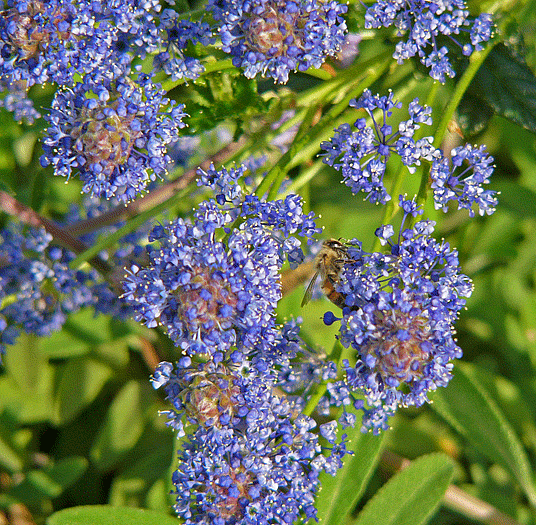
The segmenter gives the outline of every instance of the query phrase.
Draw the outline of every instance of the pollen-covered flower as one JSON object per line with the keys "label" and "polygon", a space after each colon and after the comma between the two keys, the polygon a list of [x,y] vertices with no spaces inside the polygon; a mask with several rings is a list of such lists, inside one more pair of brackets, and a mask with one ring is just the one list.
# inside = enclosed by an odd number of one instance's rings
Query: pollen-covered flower
{"label": "pollen-covered flower", "polygon": [[[392,115],[394,109],[400,109],[403,104],[394,100],[392,91],[388,96],[374,96],[367,88],[359,100],[350,101],[350,106],[367,112],[372,122],[370,127],[365,118],[360,118],[354,124],[355,132],[349,124],[344,124],[335,130],[335,135],[330,141],[322,142],[321,147],[324,151],[324,162],[341,171],[344,183],[351,189],[353,194],[363,191],[372,203],[378,202],[384,204],[391,199],[384,185],[384,177],[388,160],[393,155],[398,155],[410,173],[414,173],[416,167],[420,165],[422,160],[431,161],[441,156],[440,151],[433,147],[431,136],[415,141],[413,137],[420,124],[432,125],[431,108],[419,104],[416,98],[408,105],[409,120],[399,122],[398,129],[394,131],[387,121]],[[379,121],[372,111],[376,109],[380,110],[381,120]]]}
{"label": "pollen-covered flower", "polygon": [[[399,35],[407,34],[407,40],[398,42],[393,56],[400,64],[406,59],[418,55],[421,62],[430,69],[430,76],[444,84],[446,76],[454,78],[455,74],[448,58],[448,47],[438,45],[438,38],[442,35],[461,48],[464,55],[469,56],[474,50],[482,50],[482,44],[491,38],[493,24],[491,16],[485,12],[475,19],[471,19],[464,0],[444,0],[440,2],[431,2],[427,0],[380,0],[367,9],[365,16],[365,28],[374,28],[396,26]],[[465,41],[460,41],[460,36],[464,33],[469,33]]]}
{"label": "pollen-covered flower", "polygon": [[167,146],[177,140],[179,129],[185,126],[181,119],[185,116],[182,105],[177,105],[164,97],[165,93],[159,85],[153,84],[149,76],[141,73],[133,80],[126,76],[117,77],[97,74],[87,75],[71,89],[67,88],[57,91],[50,114],[46,118],[49,124],[43,143],[44,154],[41,159],[43,166],[53,164],[55,174],[69,178],[75,171],[84,183],[83,192],[103,198],[115,197],[126,202],[131,200],[144,191],[150,182],[164,175],[170,160],[166,152]]}
{"label": "pollen-covered flower", "polygon": [[457,253],[445,242],[438,242],[431,236],[435,224],[431,221],[420,221],[412,228],[401,230],[397,240],[392,240],[394,233],[391,226],[380,227],[375,234],[390,248],[389,253],[365,253],[358,242],[348,248],[348,253],[354,262],[345,266],[338,290],[347,298],[341,321],[340,338],[343,345],[356,351],[356,365],[345,363],[346,383],[351,390],[364,392],[366,405],[359,402],[354,406],[365,409],[364,427],[376,431],[387,428],[387,419],[399,406],[420,405],[427,401],[427,392],[446,385],[451,378],[452,360],[461,357],[462,353],[454,338],[454,323],[472,291],[472,284],[468,277],[460,273]]}
{"label": "pollen-covered flower", "polygon": [[256,0],[252,2],[240,0],[224,0],[220,2],[213,1],[211,7],[215,19],[221,23],[220,30],[223,50],[232,55],[234,65],[245,69],[244,73],[247,78],[254,78],[259,72],[264,76],[269,76],[279,83],[287,83],[289,72],[298,70],[303,71],[311,67],[319,68],[328,55],[336,55],[344,41],[346,25],[342,16],[347,10],[347,6],[340,4],[333,0],[323,2],[318,0]]}
{"label": "pollen-covered flower", "polygon": [[486,151],[485,146],[473,147],[468,144],[452,150],[450,160],[447,158],[435,159],[430,172],[435,208],[447,211],[447,205],[450,200],[458,203],[458,209],[468,209],[470,217],[474,216],[473,204],[477,208],[480,215],[493,213],[498,202],[495,191],[484,189],[483,185],[489,183],[489,179],[494,170],[493,159]]}
{"label": "pollen-covered flower", "polygon": [[[189,353],[213,354],[227,351],[233,346],[242,351],[255,345],[263,333],[274,326],[274,311],[281,296],[279,272],[285,259],[298,263],[303,256],[297,236],[310,237],[318,231],[310,215],[304,215],[299,197],[291,194],[283,200],[268,202],[246,193],[236,181],[244,174],[245,168],[216,171],[212,166],[207,173],[200,171],[201,177],[199,183],[207,186],[215,192],[215,198],[201,203],[195,213],[193,225],[179,218],[169,225],[156,227],[150,239],[160,244],[149,251],[151,262],[147,267],[133,266],[124,283],[125,297],[136,309],[136,318],[151,327],[163,324],[171,339]],[[231,229],[235,219],[239,225]]]}

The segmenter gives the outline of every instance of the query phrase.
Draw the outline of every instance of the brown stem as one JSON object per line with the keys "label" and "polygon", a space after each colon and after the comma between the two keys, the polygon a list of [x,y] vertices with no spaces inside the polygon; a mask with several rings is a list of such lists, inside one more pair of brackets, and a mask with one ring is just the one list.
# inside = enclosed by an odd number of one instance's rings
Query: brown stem
{"label": "brown stem", "polygon": [[304,283],[311,278],[314,272],[314,261],[309,261],[309,262],[301,264],[296,268],[292,270],[286,270],[281,273],[281,283],[282,295],[283,297],[290,293],[298,286]]}
{"label": "brown stem", "polygon": [[199,168],[206,170],[212,163],[217,164],[223,162],[239,149],[242,147],[246,140],[245,137],[226,146],[204,161],[198,167],[190,169],[184,173],[176,180],[169,182],[125,205],[120,205],[113,209],[97,217],[84,220],[69,226],[65,229],[70,233],[76,235],[92,231],[106,225],[113,224],[118,222],[135,216],[144,211],[152,208],[166,201],[173,196],[179,191],[187,187],[195,177]]}
{"label": "brown stem", "polygon": [[[77,254],[84,252],[88,247],[81,241],[75,237],[69,232],[52,221],[42,216],[27,206],[21,203],[6,192],[0,191],[0,209],[6,213],[17,218],[22,222],[36,228],[43,227],[54,239],[58,244],[72,251]],[[98,257],[94,257],[90,262],[98,271],[106,275],[111,272],[111,267],[104,261]]]}

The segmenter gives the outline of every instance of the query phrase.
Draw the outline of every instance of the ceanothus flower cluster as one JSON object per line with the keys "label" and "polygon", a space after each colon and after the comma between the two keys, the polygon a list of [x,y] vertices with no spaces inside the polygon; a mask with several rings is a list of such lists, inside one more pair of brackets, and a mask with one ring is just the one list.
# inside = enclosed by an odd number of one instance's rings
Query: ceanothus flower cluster
{"label": "ceanothus flower cluster", "polygon": [[167,147],[178,140],[178,130],[186,125],[182,122],[184,105],[178,105],[166,98],[161,86],[153,83],[150,76],[140,73],[134,78],[124,75],[118,76],[93,73],[85,76],[71,88],[64,88],[56,93],[50,113],[46,118],[49,124],[43,143],[44,154],[41,159],[42,166],[53,165],[55,174],[69,178],[73,173],[77,173],[84,184],[82,192],[106,199],[116,197],[125,202],[130,201],[145,190],[150,182],[165,175],[170,159],[167,153]]}
{"label": "ceanothus flower cluster", "polygon": [[[395,101],[392,91],[388,96],[374,96],[367,88],[358,100],[352,99],[349,106],[367,111],[373,126],[367,125],[367,120],[363,117],[354,122],[355,132],[349,124],[344,124],[335,130],[335,135],[330,141],[322,142],[321,147],[324,151],[324,162],[341,171],[344,183],[351,189],[353,194],[363,191],[371,202],[384,204],[391,199],[384,185],[384,177],[387,163],[391,155],[397,155],[412,174],[423,160],[431,161],[441,155],[432,145],[432,140],[429,136],[416,141],[413,136],[421,124],[432,125],[431,108],[419,104],[416,98],[408,105],[409,119],[400,123],[396,131],[386,122],[395,109],[402,109],[402,103]],[[381,121],[372,113],[377,108],[381,114]]]}
{"label": "ceanothus flower cluster", "polygon": [[193,45],[200,43],[205,47],[216,41],[212,35],[212,29],[208,23],[201,21],[181,20],[176,12],[166,8],[160,18],[161,28],[166,32],[166,37],[162,39],[162,44],[166,48],[154,57],[155,70],[161,68],[174,80],[185,78],[195,80],[205,69],[199,59],[185,55],[184,51],[189,43]]}
{"label": "ceanothus flower cluster", "polygon": [[[491,16],[485,12],[474,19],[470,19],[465,0],[443,0],[439,1],[419,0],[380,0],[367,9],[365,16],[365,28],[375,28],[396,26],[398,36],[407,35],[407,39],[397,43],[393,57],[401,64],[404,60],[417,55],[422,63],[430,70],[430,76],[444,84],[446,77],[454,77],[455,73],[448,57],[448,47],[440,44],[440,37],[444,36],[461,48],[463,55],[468,56],[474,51],[482,50],[482,43],[488,41],[492,36],[493,22]],[[463,33],[468,33],[470,42],[458,41]]]}
{"label": "ceanothus flower cluster", "polygon": [[[148,248],[150,263],[143,267],[134,265],[124,281],[124,297],[136,310],[136,319],[151,327],[161,324],[185,355],[175,364],[161,362],[151,379],[155,388],[164,387],[173,409],[166,411],[168,423],[183,439],[178,454],[178,468],[173,474],[176,513],[188,524],[277,524],[315,517],[314,497],[319,487],[319,474],[324,471],[334,475],[346,453],[345,436],[337,443],[334,421],[323,425],[315,432],[315,420],[297,413],[304,403],[277,390],[283,386],[288,392],[305,391],[304,382],[319,382],[326,372],[316,373],[311,366],[293,368],[293,361],[301,350],[297,324],[293,321],[281,328],[275,324],[275,309],[281,296],[280,271],[285,258],[295,266],[303,257],[297,236],[307,239],[318,232],[312,216],[303,214],[300,198],[289,194],[285,199],[267,202],[252,193],[245,166],[230,169],[200,171],[199,185],[211,190],[212,198],[202,202],[195,211],[192,223],[179,219],[155,229],[149,239],[159,244]],[[321,448],[319,434],[327,440],[329,447]]]}
{"label": "ceanothus flower cluster", "polygon": [[294,415],[295,407],[285,396],[276,394],[267,363],[242,362],[240,367],[224,362],[209,361],[196,364],[188,357],[184,357],[174,367],[168,362],[159,363],[152,380],[155,388],[163,387],[174,409],[167,412],[168,424],[184,436],[184,421],[193,426],[193,431],[187,434],[178,452],[179,466],[172,477],[176,499],[175,511],[188,524],[210,524],[217,523],[221,525],[294,523],[300,517],[308,519],[315,517],[314,497],[319,487],[319,474],[324,471],[334,474],[342,465],[341,459],[347,453],[344,440],[337,445],[331,423],[321,426],[320,431],[331,446],[331,455],[320,446],[318,434],[311,431],[317,426],[313,419],[303,415]]}
{"label": "ceanothus flower cluster", "polygon": [[[339,339],[344,346],[353,348],[356,353],[356,365],[344,361],[345,377],[343,385],[335,383],[327,388],[338,404],[348,404],[353,392],[364,393],[366,401],[354,400],[354,407],[364,409],[363,428],[376,432],[388,428],[387,419],[400,406],[419,406],[428,401],[427,392],[449,384],[453,359],[461,358],[462,352],[454,338],[454,324],[472,291],[472,283],[468,277],[460,273],[457,251],[444,241],[438,242],[432,236],[435,222],[427,220],[420,221],[410,228],[403,228],[407,216],[421,213],[412,201],[405,201],[400,197],[404,216],[398,237],[393,240],[394,230],[391,225],[383,226],[375,232],[381,243],[389,248],[389,253],[364,252],[359,241],[350,241],[348,249],[349,262],[345,266],[338,289],[346,298],[342,314]],[[326,314],[325,321],[330,323],[337,319],[331,314]]]}
{"label": "ceanothus flower cluster", "polygon": [[[124,30],[133,26],[137,20],[150,20],[149,16],[142,16],[139,8],[127,8],[125,1],[121,3],[121,17],[114,16],[113,1],[76,3],[71,0],[31,0],[25,1],[7,0],[0,3],[0,85],[8,98],[0,104],[8,110],[16,111],[15,116],[18,120],[24,118],[30,122],[38,115],[26,93],[34,85],[42,85],[49,82],[62,86],[71,86],[77,76],[94,71],[110,71],[129,63],[131,59],[118,44]],[[140,9],[146,15],[145,9]]]}
{"label": "ceanothus flower cluster", "polygon": [[80,75],[93,75],[93,82],[97,87],[103,75],[125,75],[133,58],[144,58],[148,55],[154,54],[154,70],[162,68],[175,79],[182,77],[196,79],[204,69],[199,60],[185,55],[185,48],[189,42],[207,45],[213,42],[209,25],[203,22],[178,21],[176,12],[170,9],[162,10],[159,0],[148,0],[141,2],[137,0],[108,0],[88,2],[76,2],[72,0],[32,0],[25,1],[5,0],[0,3],[0,91],[6,94],[0,105],[13,112],[17,120],[25,119],[31,123],[40,113],[33,108],[33,102],[27,95],[31,86],[52,83],[70,88]]}
{"label": "ceanothus flower cluster", "polygon": [[[68,264],[76,257],[75,253],[56,244],[52,236],[43,228],[28,227],[11,221],[6,228],[0,231],[0,354],[4,353],[6,345],[14,345],[21,331],[40,336],[48,336],[62,328],[70,314],[88,306],[122,320],[133,317],[132,308],[121,299],[113,283],[108,282],[94,269],[72,270]],[[141,250],[139,243],[147,239],[147,228],[140,228],[119,241],[117,249],[111,254],[101,253],[100,258],[123,268],[138,256]],[[103,204],[94,199],[86,199],[81,207],[75,205],[65,218],[65,226],[73,227],[82,220],[96,218],[110,207],[109,201]],[[79,240],[88,245],[96,241],[98,236],[109,234],[123,225],[118,223],[81,235]]]}
{"label": "ceanothus flower cluster", "polygon": [[94,299],[90,289],[92,280],[96,278],[96,272],[84,273],[71,270],[68,265],[75,255],[61,248],[51,245],[52,236],[43,229],[34,228],[26,229],[18,223],[10,223],[6,229],[0,232],[0,317],[3,321],[4,328],[0,337],[0,353],[4,353],[6,344],[13,344],[21,330],[41,336],[47,336],[62,327],[69,313],[77,311],[82,307],[94,304]]}
{"label": "ceanothus flower cluster", "polygon": [[193,224],[179,218],[168,225],[155,227],[149,240],[159,242],[159,247],[148,250],[152,262],[146,267],[133,266],[124,283],[125,298],[136,309],[136,319],[151,327],[163,325],[171,339],[188,354],[225,355],[232,347],[243,353],[262,340],[268,340],[270,336],[266,333],[273,329],[275,309],[281,296],[279,271],[286,258],[293,264],[301,262],[303,256],[297,236],[308,238],[318,232],[311,215],[305,215],[302,210],[301,199],[296,195],[289,195],[283,200],[268,202],[244,191],[239,182],[247,169],[243,166],[236,169],[216,171],[213,166],[206,172],[200,171],[200,183],[213,191],[215,197],[201,203],[195,212]]}
{"label": "ceanothus flower cluster", "polygon": [[290,71],[304,71],[311,67],[319,68],[328,55],[335,55],[340,49],[344,41],[346,30],[346,24],[342,16],[347,10],[347,6],[340,4],[334,0],[323,2],[316,0],[255,0],[251,2],[242,0],[224,0],[211,2],[210,8],[215,19],[221,24],[219,28],[223,50],[231,55],[235,66],[244,68],[245,77],[252,78],[259,74],[271,77],[278,83],[287,83]]}
{"label": "ceanothus flower cluster", "polygon": [[[399,122],[396,132],[388,122],[395,109],[402,109],[402,104],[394,100],[392,91],[386,96],[374,95],[367,89],[359,99],[350,101],[350,107],[367,111],[372,125],[364,118],[357,119],[353,127],[348,124],[341,125],[330,140],[321,143],[325,163],[341,171],[344,183],[355,193],[363,191],[371,202],[384,204],[391,199],[384,182],[388,160],[396,155],[412,175],[423,162],[431,164],[430,175],[435,207],[447,212],[447,203],[452,200],[458,202],[459,208],[469,209],[471,218],[474,214],[473,206],[477,208],[480,215],[494,213],[497,202],[496,191],[484,190],[483,185],[488,183],[493,170],[493,158],[486,152],[485,147],[473,147],[469,145],[453,149],[449,160],[442,150],[433,146],[433,138],[428,136],[415,141],[414,136],[421,124],[432,125],[431,108],[420,105],[416,97],[408,106],[409,119]],[[380,117],[374,114],[374,110],[379,110]]]}

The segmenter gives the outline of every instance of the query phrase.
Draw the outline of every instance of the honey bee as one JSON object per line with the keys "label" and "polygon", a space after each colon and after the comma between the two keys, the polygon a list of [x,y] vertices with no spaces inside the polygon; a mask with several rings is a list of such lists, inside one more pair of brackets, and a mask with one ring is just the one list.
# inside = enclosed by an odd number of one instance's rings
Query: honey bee
{"label": "honey bee", "polygon": [[307,288],[301,304],[302,307],[310,301],[313,289],[317,279],[320,275],[322,279],[321,289],[328,299],[341,308],[345,307],[345,296],[336,290],[335,288],[340,279],[340,275],[344,265],[353,262],[349,257],[347,247],[339,241],[335,239],[330,239],[325,241],[315,259],[314,265],[316,270]]}

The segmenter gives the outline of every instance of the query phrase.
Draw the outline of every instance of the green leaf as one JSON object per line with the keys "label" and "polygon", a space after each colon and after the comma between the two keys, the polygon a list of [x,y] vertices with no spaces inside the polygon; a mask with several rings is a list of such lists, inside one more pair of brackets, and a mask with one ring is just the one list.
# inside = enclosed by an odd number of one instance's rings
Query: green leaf
{"label": "green leaf", "polygon": [[75,417],[95,399],[104,385],[110,378],[112,374],[112,369],[108,366],[102,363],[89,358],[84,357],[69,360],[62,369],[59,384],[55,396],[54,419],[57,425],[68,423]]}
{"label": "green leaf", "polygon": [[40,340],[37,336],[25,334],[21,334],[16,343],[3,358],[6,370],[12,379],[18,386],[22,393],[30,395],[37,395],[36,388],[42,383],[44,374],[46,376],[47,360],[40,349]]}
{"label": "green leaf", "polygon": [[193,84],[191,88],[188,108],[190,113],[189,124],[192,130],[199,132],[213,129],[216,123],[229,119],[235,120],[238,124],[252,112],[256,114],[266,111],[267,105],[257,93],[257,85],[255,80],[247,79],[237,70],[227,70],[204,75]]}
{"label": "green leaf", "polygon": [[375,468],[379,459],[379,454],[384,435],[376,436],[371,433],[365,434],[361,432],[358,423],[354,428],[350,428],[346,431],[349,436],[348,448],[354,451],[353,455],[344,457],[342,469],[334,476],[324,473],[320,476],[321,488],[317,501],[318,516],[320,523],[330,524],[343,523],[344,518],[352,511],[362,495],[367,483]]}
{"label": "green leaf", "polygon": [[53,406],[52,395],[54,375],[53,368],[47,361],[40,350],[40,339],[35,335],[21,334],[14,346],[10,347],[4,358],[5,368],[7,373],[0,378],[0,409],[4,408],[18,423],[31,424],[52,419],[52,410]]}
{"label": "green leaf", "polygon": [[24,463],[22,455],[16,450],[0,435],[0,467],[1,467],[9,472],[13,472],[20,471],[23,467]]}
{"label": "green leaf", "polygon": [[10,489],[7,494],[11,497],[25,504],[35,504],[47,499],[57,498],[67,488],[80,478],[87,468],[88,463],[86,459],[81,457],[70,457],[59,461],[51,466],[40,470],[35,469],[27,473],[22,482]]}
{"label": "green leaf", "polygon": [[483,131],[494,114],[493,108],[482,100],[470,92],[466,92],[456,110],[457,117],[457,121],[462,131],[464,137],[470,137],[476,135],[480,132]]}
{"label": "green leaf", "polygon": [[130,381],[121,390],[112,403],[106,417],[104,424],[101,428],[90,453],[92,459],[99,469],[106,469],[112,465],[135,445],[142,433],[145,423],[144,413],[153,397],[149,395],[151,391],[148,385],[143,386],[137,381]]}
{"label": "green leaf", "polygon": [[391,478],[375,495],[365,506],[353,523],[357,525],[418,525],[425,522],[439,505],[449,485],[453,472],[453,464],[447,455],[436,453],[417,458],[411,465]]}
{"label": "green leaf", "polygon": [[123,463],[126,467],[114,478],[109,491],[107,503],[117,506],[125,505],[137,507],[159,509],[166,508],[169,504],[168,496],[170,489],[167,483],[171,484],[171,472],[175,469],[174,465],[176,456],[174,449],[175,442],[177,441],[175,433],[167,426],[162,427],[163,417],[151,411],[149,417],[153,419],[146,427],[141,438]]}
{"label": "green leaf", "polygon": [[153,525],[176,525],[181,522],[176,518],[159,512],[129,507],[115,507],[104,505],[101,506],[95,505],[93,506],[82,506],[65,509],[51,515],[46,522],[47,525]]}
{"label": "green leaf", "polygon": [[522,186],[518,183],[504,179],[497,182],[493,182],[491,186],[492,189],[500,192],[499,198],[499,202],[502,209],[507,210],[522,218],[531,217],[536,217],[536,193],[532,190]]}
{"label": "green leaf", "polygon": [[[109,503],[116,505],[137,505],[148,506],[148,493],[157,481],[164,481],[162,478],[168,474],[169,467],[172,463],[172,443],[167,444],[161,440],[158,446],[152,452],[147,455],[142,457],[121,474],[115,478],[110,490]],[[163,500],[167,505],[164,488],[164,495]]]}
{"label": "green leaf", "polygon": [[87,459],[79,456],[71,456],[57,461],[52,467],[48,469],[48,475],[61,489],[63,491],[77,481],[84,473],[87,469],[88,465]]}
{"label": "green leaf", "polygon": [[95,316],[93,309],[88,308],[74,314],[71,314],[64,325],[61,331],[55,332],[50,336],[42,339],[41,346],[42,353],[50,358],[58,359],[74,357],[86,354],[94,347],[112,339],[112,334],[110,328],[110,319],[103,315]]}
{"label": "green leaf", "polygon": [[434,394],[432,407],[485,456],[505,468],[518,482],[533,505],[536,505],[536,493],[533,486],[533,477],[528,459],[521,443],[511,426],[496,404],[478,381],[474,370],[471,365],[459,363],[456,367],[453,378],[448,387],[440,389]]}
{"label": "green leaf", "polygon": [[531,131],[536,134],[536,78],[522,57],[514,53],[503,44],[497,44],[484,62],[470,85],[468,92],[471,97],[487,111],[490,106],[499,115]]}

